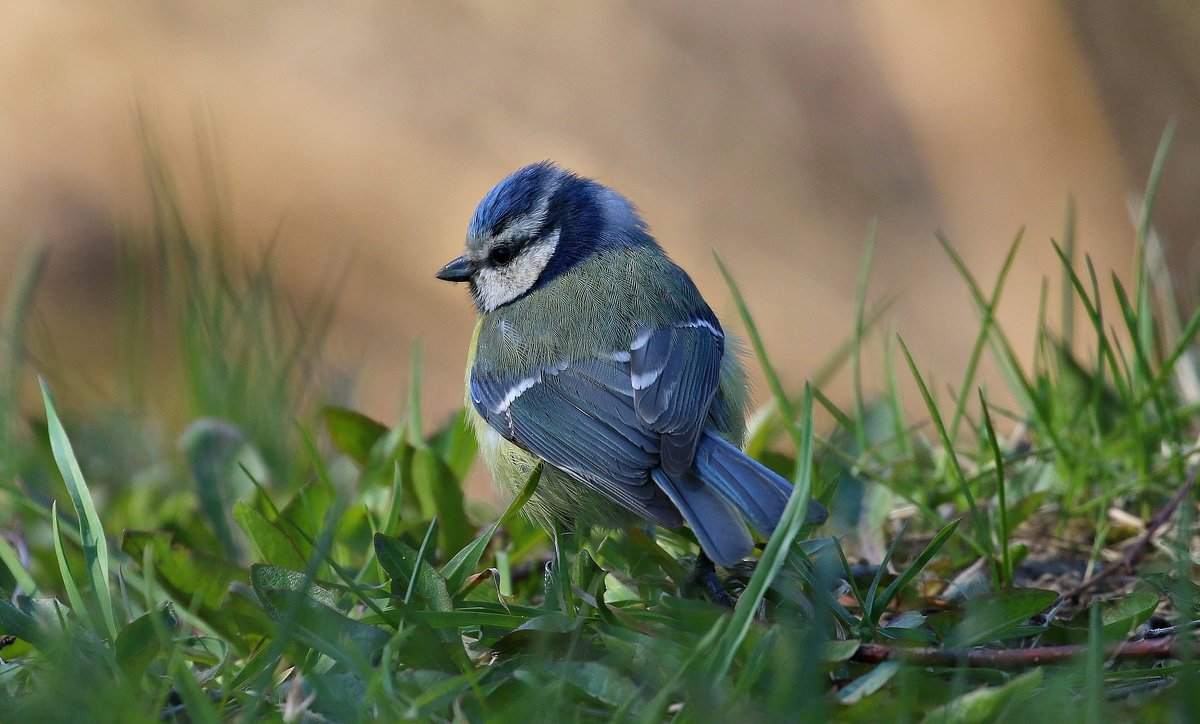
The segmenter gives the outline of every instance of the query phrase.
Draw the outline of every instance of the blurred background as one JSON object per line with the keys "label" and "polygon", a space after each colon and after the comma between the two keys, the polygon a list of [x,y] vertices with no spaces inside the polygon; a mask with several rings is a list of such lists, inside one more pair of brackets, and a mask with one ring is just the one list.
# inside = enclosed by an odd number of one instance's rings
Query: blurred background
{"label": "blurred background", "polygon": [[[118,388],[118,236],[151,224],[139,124],[155,137],[162,161],[176,174],[182,204],[204,215],[207,166],[214,167],[235,252],[255,264],[269,246],[283,295],[297,307],[331,284],[339,289],[325,357],[354,407],[390,423],[404,406],[413,346],[420,341],[425,362],[424,417],[432,426],[460,405],[465,349],[475,317],[465,289],[434,280],[436,268],[458,254],[473,206],[495,181],[526,163],[547,158],[620,189],[638,205],[664,248],[691,273],[728,327],[741,328],[711,251],[727,258],[787,385],[796,390],[852,333],[855,280],[871,219],[879,219],[870,299],[895,298],[872,340],[897,330],[943,389],[960,376],[979,326],[967,290],[934,238],[942,230],[988,289],[1017,231],[1026,233],[998,316],[1025,360],[1029,360],[1043,280],[1059,274],[1049,238],[1062,238],[1068,199],[1076,201],[1079,251],[1090,254],[1103,281],[1111,269],[1128,281],[1135,235],[1131,217],[1165,125],[1179,120],[1154,220],[1187,301],[1195,288],[1200,177],[1200,11],[1192,2],[1093,3],[1085,1],[738,3],[672,0],[606,4],[478,1],[365,3],[18,0],[5,5],[0,44],[0,294],[14,285],[20,258],[43,243],[50,252],[34,301],[29,338],[31,368],[64,377],[63,403],[106,398]],[[827,390],[845,401],[850,377],[842,373]],[[882,365],[867,359],[871,381]]]}

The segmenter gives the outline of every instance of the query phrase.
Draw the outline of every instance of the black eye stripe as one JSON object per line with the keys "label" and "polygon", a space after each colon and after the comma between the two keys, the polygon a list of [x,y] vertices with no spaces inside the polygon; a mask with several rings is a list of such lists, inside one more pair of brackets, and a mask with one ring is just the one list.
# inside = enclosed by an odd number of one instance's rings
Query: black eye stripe
{"label": "black eye stripe", "polygon": [[514,245],[510,244],[501,244],[492,248],[489,253],[489,261],[494,265],[505,265],[512,261],[516,256],[518,252]]}
{"label": "black eye stripe", "polygon": [[539,237],[533,236],[507,240],[503,242],[498,243],[489,250],[488,255],[488,260],[493,264],[502,265],[510,262],[522,254],[526,247]]}

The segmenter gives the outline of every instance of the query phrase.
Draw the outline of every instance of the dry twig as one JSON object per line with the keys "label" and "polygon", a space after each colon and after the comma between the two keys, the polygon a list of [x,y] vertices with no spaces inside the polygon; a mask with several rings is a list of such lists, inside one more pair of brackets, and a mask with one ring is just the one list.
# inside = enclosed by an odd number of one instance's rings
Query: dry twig
{"label": "dry twig", "polygon": [[1194,469],[1172,498],[1151,518],[1145,530],[1129,548],[1121,560],[1107,566],[1081,582],[1071,590],[1061,594],[1047,610],[1053,612],[1068,601],[1077,602],[1080,596],[1094,588],[1100,583],[1120,571],[1131,573],[1134,565],[1140,561],[1153,546],[1153,538],[1169,520],[1180,505],[1188,497],[1195,486],[1199,469]]}
{"label": "dry twig", "polygon": [[[861,663],[880,663],[891,660],[899,660],[926,666],[1001,668],[1020,668],[1045,664],[1062,663],[1080,658],[1088,652],[1088,645],[1063,645],[1016,649],[997,649],[975,648],[970,649],[900,648],[877,644],[865,643],[860,646],[851,659]],[[1105,657],[1109,659],[1160,659],[1178,656],[1182,643],[1173,638],[1159,638],[1120,643],[1105,647]],[[1200,653],[1200,646],[1191,641],[1193,658]]]}

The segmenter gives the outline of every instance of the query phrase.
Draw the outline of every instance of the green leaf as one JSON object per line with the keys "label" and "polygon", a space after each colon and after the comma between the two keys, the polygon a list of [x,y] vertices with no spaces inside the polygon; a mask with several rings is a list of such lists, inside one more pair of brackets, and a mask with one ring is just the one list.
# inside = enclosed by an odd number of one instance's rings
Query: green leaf
{"label": "green leaf", "polygon": [[456,627],[432,628],[423,618],[424,614],[437,612],[403,612],[398,609],[389,609],[386,623],[397,629],[388,646],[389,651],[394,652],[396,663],[402,667],[454,673],[473,669],[462,643],[462,639]]}
{"label": "green leaf", "polygon": [[564,681],[576,687],[591,697],[611,706],[618,707],[632,699],[641,698],[641,688],[631,679],[609,666],[594,661],[559,661],[542,663],[540,667],[553,679]]}
{"label": "green leaf", "polygon": [[821,652],[821,660],[827,663],[837,663],[849,660],[857,651],[862,643],[858,640],[831,640],[823,642]]}
{"label": "green leaf", "polygon": [[151,548],[152,561],[157,582],[165,588],[174,599],[189,607],[198,607],[198,613],[219,631],[236,639],[238,630],[235,624],[222,609],[221,604],[232,584],[245,578],[245,571],[219,558],[194,550],[174,541],[171,532],[154,533],[127,531],[123,536],[122,549],[135,561],[143,561],[146,549]]}
{"label": "green leaf", "polygon": [[844,705],[853,705],[881,689],[899,671],[900,663],[896,661],[887,661],[878,665],[866,674],[854,680],[838,691],[838,701]]}
{"label": "green leaf", "polygon": [[311,540],[315,540],[320,536],[325,516],[336,500],[336,492],[321,479],[310,481],[301,487],[287,504],[280,510],[278,522],[284,529],[294,526],[301,531]]}
{"label": "green leaf", "polygon": [[911,581],[925,568],[940,549],[953,535],[959,524],[960,519],[956,519],[941,529],[907,568],[887,586],[883,593],[872,600],[872,610],[880,614]]}
{"label": "green leaf", "polygon": [[[267,610],[280,614],[284,611],[295,612],[287,621],[292,624],[290,631],[296,639],[342,663],[354,672],[363,671],[374,662],[391,636],[387,630],[351,619],[331,606],[323,596],[329,592],[316,586],[311,587],[305,596],[295,599],[298,594],[295,588],[256,585],[254,589]],[[281,582],[273,573],[265,573],[263,577]],[[297,573],[301,580],[304,575]]]}
{"label": "green leaf", "polygon": [[1015,629],[1024,626],[1029,619],[1047,608],[1057,597],[1056,592],[1040,589],[1020,588],[984,595],[971,600],[967,604],[965,618],[950,634],[946,645],[953,647],[965,647],[1006,637]]}
{"label": "green leaf", "polygon": [[542,474],[542,467],[539,463],[524,485],[520,493],[510,504],[503,515],[492,524],[485,533],[463,548],[441,569],[442,576],[446,579],[449,590],[458,593],[466,579],[478,565],[488,545],[501,525],[513,517],[532,496],[536,490]]}
{"label": "green leaf", "polygon": [[[1114,600],[1096,603],[1100,613],[1101,632],[1105,642],[1117,642],[1126,638],[1139,626],[1150,618],[1156,609],[1161,597],[1151,590],[1149,586],[1142,584],[1131,592]],[[1085,641],[1090,628],[1090,608],[1080,611],[1060,629],[1068,636],[1070,641]]]}
{"label": "green leaf", "polygon": [[453,605],[446,581],[428,562],[419,559],[418,552],[396,538],[377,533],[374,537],[374,546],[377,559],[384,570],[392,579],[394,583],[393,591],[406,589],[412,581],[414,593],[418,596],[431,608],[438,611],[448,611],[453,609]]}
{"label": "green leaf", "polygon": [[211,524],[222,546],[225,557],[230,560],[239,560],[242,556],[241,543],[235,536],[230,517],[230,509],[233,501],[252,491],[253,483],[246,470],[260,480],[267,476],[266,466],[257,450],[248,442],[243,432],[234,425],[216,418],[203,418],[192,423],[181,436],[180,443],[185,453],[195,484],[201,511]]}
{"label": "green leaf", "polygon": [[65,548],[63,544],[57,508],[57,501],[53,501],[51,507],[51,514],[52,532],[54,540],[55,551],[60,573],[68,599],[72,607],[83,615],[87,612],[86,605],[79,590],[78,585],[67,561]]}
{"label": "green leaf", "polygon": [[425,517],[437,516],[439,528],[439,549],[445,557],[457,552],[469,544],[475,531],[467,519],[461,482],[452,469],[429,447],[416,448],[412,464],[414,490]]}
{"label": "green leaf", "polygon": [[98,604],[109,639],[114,640],[118,632],[112,605],[112,597],[109,585],[109,568],[107,543],[102,526],[89,491],[67,435],[59,418],[49,390],[44,380],[39,378],[47,419],[48,434],[55,461],[67,487],[74,508],[79,519],[80,532],[89,579],[92,585],[92,593]]}
{"label": "green leaf", "polygon": [[135,619],[123,628],[116,639],[115,654],[117,663],[132,681],[139,681],[149,666],[164,650],[156,633],[154,617],[158,617],[162,628],[168,632],[174,630],[178,623],[169,603],[156,611],[148,612]]}
{"label": "green leaf", "polygon": [[282,593],[303,591],[307,597],[332,609],[337,609],[337,597],[334,591],[307,580],[305,573],[267,564],[255,564],[251,566],[250,576],[251,584],[255,593],[273,618],[279,618],[282,614],[282,609],[276,607],[274,603]]}
{"label": "green leaf", "polygon": [[1013,702],[1019,702],[1029,699],[1042,683],[1044,670],[1039,666],[998,687],[981,687],[968,692],[930,711],[925,718],[925,722],[932,723],[950,722],[971,724],[1002,721]]}
{"label": "green leaf", "polygon": [[307,560],[291,537],[257,510],[244,502],[239,500],[233,507],[233,518],[254,544],[265,562],[291,569],[305,569]]}
{"label": "green leaf", "polygon": [[[20,589],[29,595],[38,595],[38,586],[21,561],[20,555],[4,537],[0,535],[0,559],[7,568]],[[57,515],[52,512],[52,519],[57,525]],[[56,530],[54,537],[58,538]],[[71,605],[76,606],[73,600]],[[51,503],[53,507],[57,503]],[[0,456],[4,455],[0,451]]]}
{"label": "green leaf", "polygon": [[358,464],[361,468],[367,466],[371,458],[372,447],[389,431],[386,426],[358,412],[345,408],[330,406],[321,409],[321,415],[334,445]]}
{"label": "green leaf", "polygon": [[11,604],[7,597],[0,597],[0,633],[14,636],[39,649],[45,649],[52,641],[51,636],[38,622],[35,618],[21,611]]}
{"label": "green leaf", "polygon": [[1101,620],[1106,638],[1110,636],[1124,638],[1140,625],[1148,620],[1158,606],[1159,596],[1142,587],[1114,601],[1103,603],[1101,610]]}
{"label": "green leaf", "polygon": [[[577,637],[576,632],[581,625],[580,621],[557,611],[551,611],[531,619],[523,620],[511,631],[496,641],[491,647],[492,651],[502,656],[512,656],[520,654],[532,654],[557,658],[567,655]],[[421,619],[433,626],[440,625],[443,615],[431,620],[428,616]],[[490,617],[499,622],[502,615],[496,614]]]}

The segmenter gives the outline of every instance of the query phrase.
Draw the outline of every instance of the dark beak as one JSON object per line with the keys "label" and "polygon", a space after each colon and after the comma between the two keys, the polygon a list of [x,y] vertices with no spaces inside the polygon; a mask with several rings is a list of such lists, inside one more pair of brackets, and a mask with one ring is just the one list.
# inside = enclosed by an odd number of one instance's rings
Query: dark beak
{"label": "dark beak", "polygon": [[436,273],[436,278],[451,282],[464,282],[469,281],[473,274],[473,269],[471,261],[465,255],[450,262],[443,267]]}

